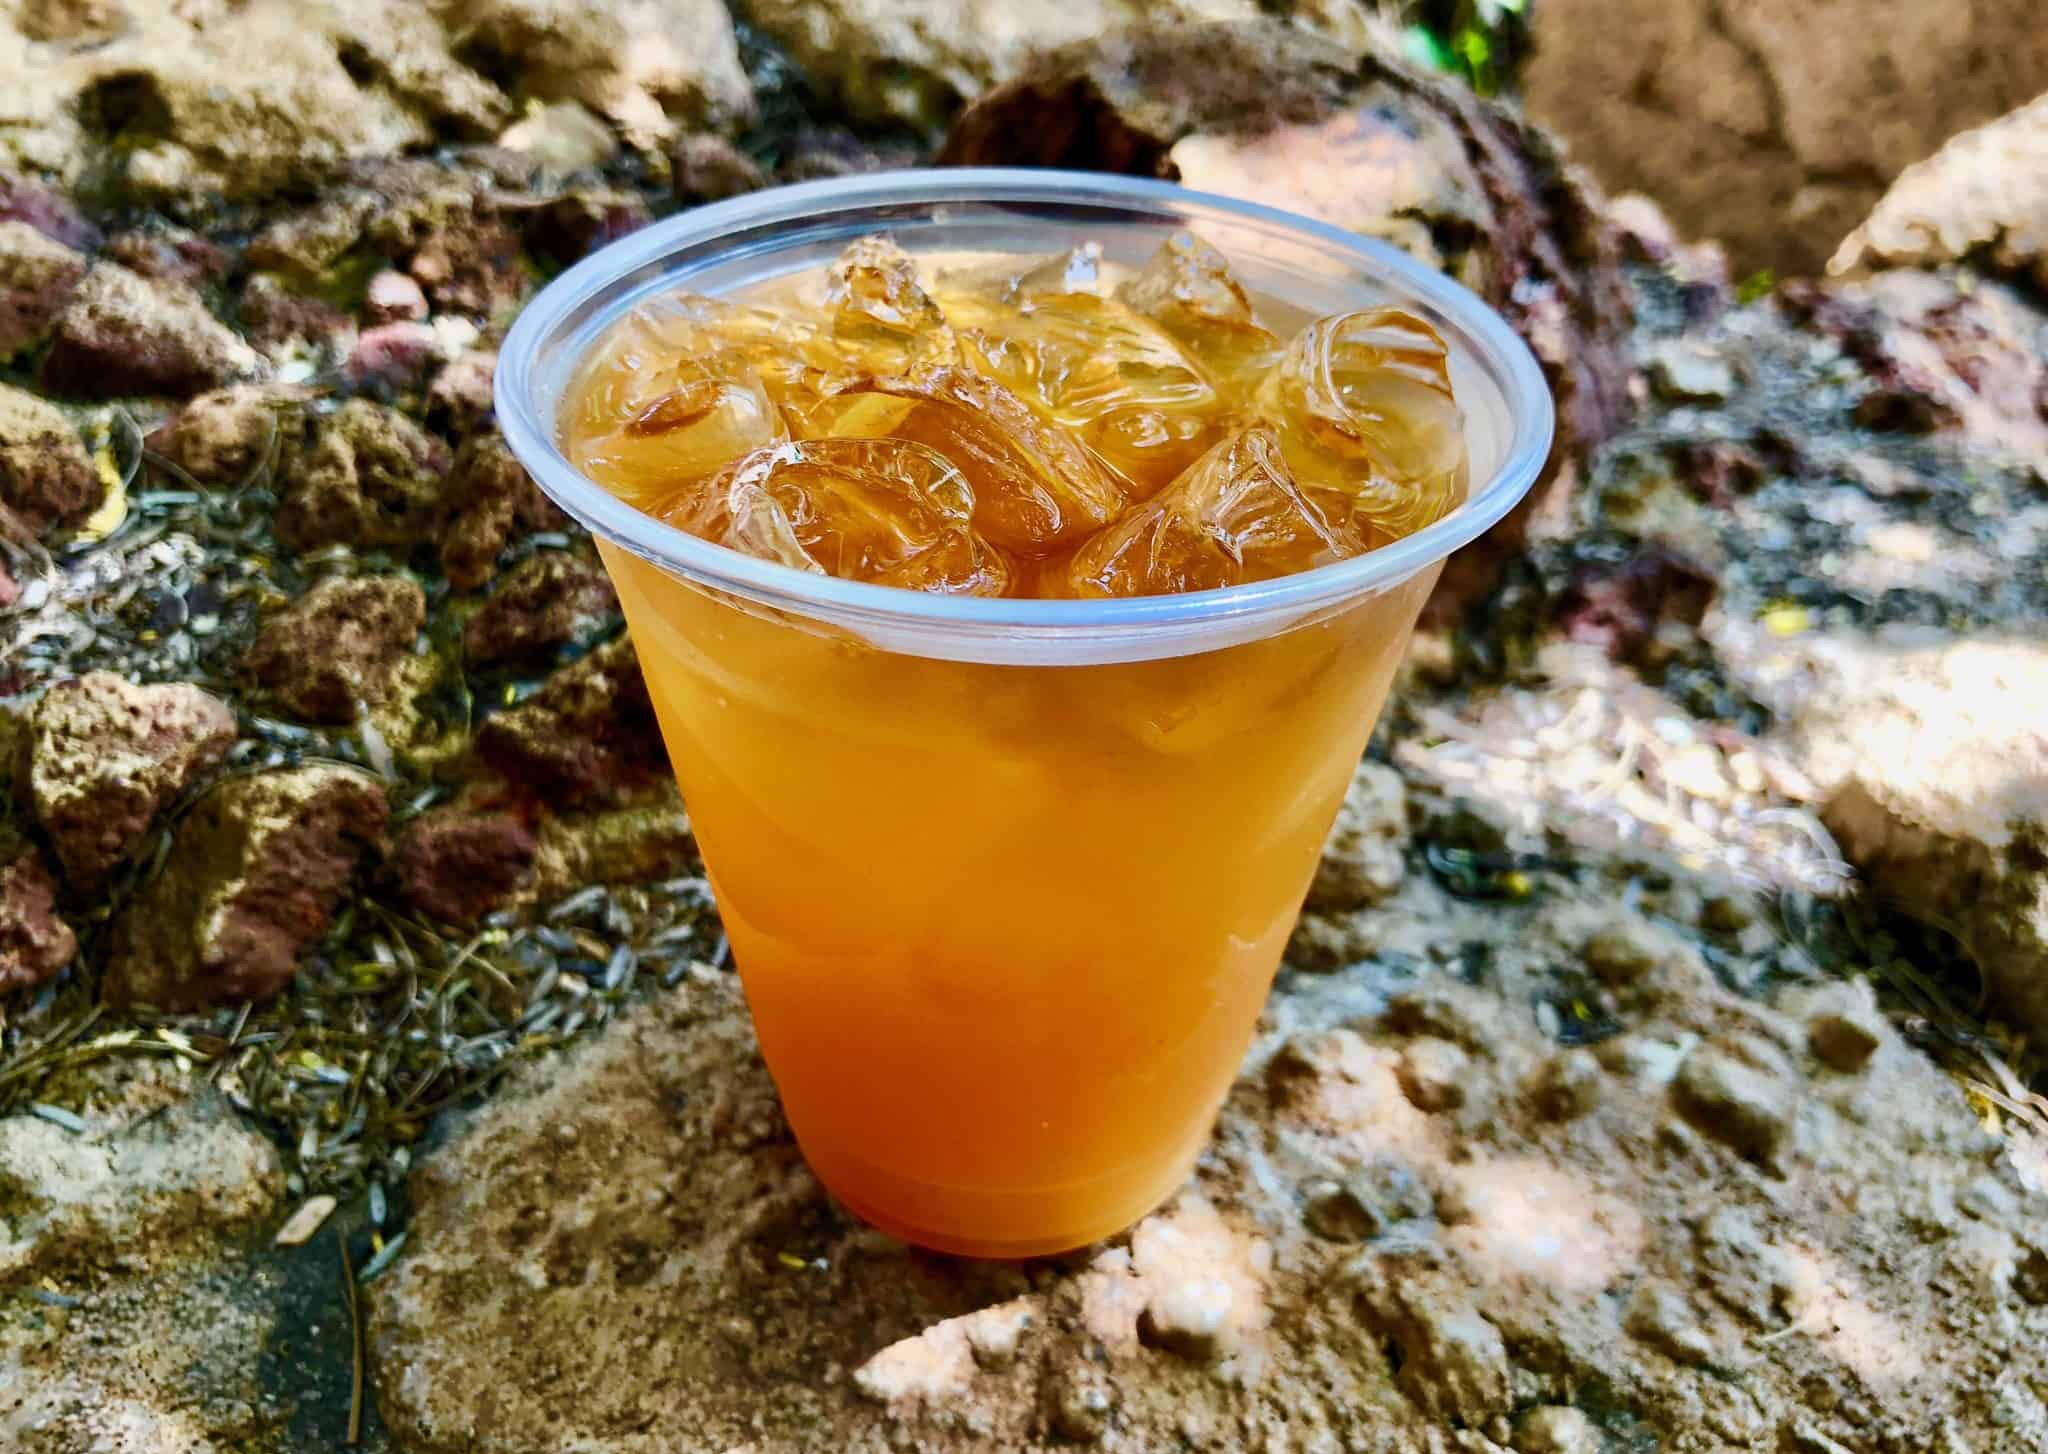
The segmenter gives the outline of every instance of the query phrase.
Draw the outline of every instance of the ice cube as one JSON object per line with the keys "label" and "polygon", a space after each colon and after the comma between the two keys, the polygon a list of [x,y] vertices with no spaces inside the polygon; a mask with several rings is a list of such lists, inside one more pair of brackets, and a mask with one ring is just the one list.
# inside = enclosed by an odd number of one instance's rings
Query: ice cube
{"label": "ice cube", "polygon": [[1068,586],[1078,596],[1141,596],[1215,589],[1312,569],[1348,554],[1314,505],[1295,487],[1274,430],[1260,426],[1243,430],[1214,447],[1163,492],[1084,544],[1068,564]]}
{"label": "ice cube", "polygon": [[635,412],[602,433],[580,432],[572,435],[572,459],[585,475],[627,500],[642,504],[706,479],[738,456],[789,438],[785,423],[757,377],[723,378],[703,373],[701,365],[675,365],[663,372],[663,381],[674,386],[636,406]]}
{"label": "ice cube", "polygon": [[956,594],[1001,595],[1010,581],[1006,561],[972,529],[976,495],[963,473],[928,447],[905,439],[807,439],[758,450],[733,464],[701,489],[681,492],[657,511],[672,523],[737,550],[814,573],[926,591]]}
{"label": "ice cube", "polygon": [[993,544],[1026,557],[1043,557],[1067,549],[1116,518],[1126,502],[1123,490],[1109,470],[1070,432],[1040,417],[1020,397],[993,379],[962,368],[930,368],[909,377],[862,379],[828,399],[811,415],[810,426],[823,434],[880,433],[925,445],[958,468],[973,488],[976,528]]}
{"label": "ice cube", "polygon": [[1259,376],[1280,353],[1280,340],[1260,323],[1250,298],[1217,248],[1185,230],[1168,237],[1142,270],[1119,287],[1118,295],[1129,307],[1155,321],[1225,384],[1242,384]]}
{"label": "ice cube", "polygon": [[944,313],[922,284],[915,261],[894,242],[883,236],[868,236],[851,243],[828,270],[825,297],[831,313],[833,340],[842,346],[846,364],[857,372],[896,374],[918,366],[955,361],[958,352]]}
{"label": "ice cube", "polygon": [[1262,411],[1277,428],[1286,458],[1305,494],[1318,504],[1338,534],[1355,548],[1365,549],[1422,528],[1461,503],[1466,490],[1467,464],[1461,413],[1452,395],[1446,344],[1423,318],[1398,308],[1382,308],[1319,319],[1301,331],[1263,382],[1257,398]]}
{"label": "ice cube", "polygon": [[1083,441],[1124,478],[1131,499],[1149,499],[1179,476],[1227,433],[1224,422],[1213,412],[1140,406],[1114,410],[1089,423],[1080,433]]}

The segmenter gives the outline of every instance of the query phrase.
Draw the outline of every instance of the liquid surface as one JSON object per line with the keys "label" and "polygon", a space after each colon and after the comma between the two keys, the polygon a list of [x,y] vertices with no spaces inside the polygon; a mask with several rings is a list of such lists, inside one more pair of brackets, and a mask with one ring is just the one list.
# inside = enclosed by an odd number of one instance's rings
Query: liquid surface
{"label": "liquid surface", "polygon": [[1465,498],[1465,444],[1443,341],[1422,317],[1393,307],[1319,318],[1286,339],[1271,331],[1219,252],[1190,233],[1171,236],[1144,267],[1115,277],[1092,243],[1062,254],[920,264],[883,236],[857,240],[827,269],[730,300],[675,293],[642,306],[606,334],[570,391],[561,422],[566,452],[588,476],[648,512],[705,539],[798,569],[931,592],[1038,597],[1140,596],[1213,589],[1304,571],[1367,551],[1432,523]]}

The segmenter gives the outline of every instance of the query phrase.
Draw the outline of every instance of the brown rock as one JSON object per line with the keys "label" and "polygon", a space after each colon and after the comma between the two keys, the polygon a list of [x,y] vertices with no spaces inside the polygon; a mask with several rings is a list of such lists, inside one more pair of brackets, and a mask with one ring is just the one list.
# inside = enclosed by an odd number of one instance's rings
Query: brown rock
{"label": "brown rock", "polygon": [[56,913],[56,885],[40,854],[31,848],[18,845],[12,857],[0,864],[0,996],[43,984],[73,959],[77,948],[76,938],[70,926]]}
{"label": "brown rock", "polygon": [[435,423],[465,435],[489,419],[494,414],[494,379],[498,353],[487,349],[470,349],[457,354],[442,367],[429,384],[427,394],[428,417]]}
{"label": "brown rock", "polygon": [[255,358],[248,346],[210,314],[197,294],[182,284],[152,280],[114,262],[96,263],[78,285],[59,321],[40,375],[42,384],[56,392],[99,398],[139,395],[185,396],[221,385],[252,368]]}
{"label": "brown rock", "polygon": [[1353,910],[1370,906],[1398,890],[1405,877],[1404,852],[1408,836],[1405,787],[1399,774],[1392,769],[1370,761],[1361,763],[1338,814],[1307,896],[1308,907],[1321,910]]}
{"label": "brown rock", "polygon": [[451,583],[461,590],[474,590],[489,580],[501,552],[520,534],[564,525],[565,517],[532,481],[502,439],[494,432],[471,437],[456,459],[447,492],[453,519],[441,539],[441,564]]}
{"label": "brown rock", "polygon": [[21,531],[34,536],[54,526],[74,525],[88,517],[104,498],[105,485],[83,443],[67,417],[54,406],[28,392],[0,382],[0,522],[11,516]]}
{"label": "brown rock", "polygon": [[271,273],[259,273],[250,279],[239,297],[236,318],[252,345],[268,354],[278,354],[297,344],[344,352],[355,334],[355,324],[350,315],[324,300],[297,292]]}
{"label": "brown rock", "polygon": [[678,198],[688,201],[717,201],[766,187],[767,178],[757,162],[722,136],[712,133],[697,133],[680,138],[671,154],[672,186]]}
{"label": "brown rock", "polygon": [[366,776],[348,769],[318,764],[229,779],[204,796],[181,823],[164,870],[142,889],[114,925],[107,992],[117,1003],[142,1002],[167,1009],[268,1000],[290,981],[303,948],[324,930],[364,848],[378,837],[387,815],[383,791]]}
{"label": "brown rock", "polygon": [[326,578],[265,624],[241,660],[242,670],[288,712],[301,720],[342,725],[354,721],[361,710],[386,700],[398,667],[410,653],[425,616],[424,594],[416,583],[395,575]]}
{"label": "brown rock", "polygon": [[464,624],[464,651],[470,662],[485,663],[529,658],[590,634],[617,610],[617,598],[600,563],[586,554],[567,551],[539,551],[507,573],[481,608]]}
{"label": "brown rock", "polygon": [[531,880],[540,842],[519,812],[503,809],[473,809],[452,805],[432,810],[411,822],[399,835],[389,864],[398,893],[410,905],[440,923],[467,927],[511,901]]}
{"label": "brown rock", "polygon": [[248,481],[273,457],[280,432],[291,427],[285,421],[296,408],[288,398],[260,386],[245,385],[204,393],[190,400],[148,436],[145,444],[202,487],[236,487]]}
{"label": "brown rock", "polygon": [[276,525],[281,542],[300,550],[335,543],[363,546],[410,545],[435,538],[443,522],[449,460],[447,447],[398,411],[357,398],[315,424],[311,441],[298,451],[285,468]]}
{"label": "brown rock", "polygon": [[1382,1263],[1364,1283],[1357,1298],[1361,1320],[1400,1350],[1398,1382],[1430,1418],[1476,1426],[1512,1407],[1510,1367],[1500,1330],[1473,1305],[1429,1284],[1410,1284],[1394,1268]]}
{"label": "brown rock", "polygon": [[530,699],[487,718],[474,740],[480,760],[517,786],[556,805],[616,801],[667,773],[668,765],[652,706],[630,639],[621,637],[557,672]]}
{"label": "brown rock", "polygon": [[238,733],[233,713],[217,700],[189,683],[136,686],[109,672],[91,672],[47,691],[32,713],[27,749],[28,787],[33,810],[69,883],[82,895],[92,895],[138,842],[160,811],[223,757]]}
{"label": "brown rock", "polygon": [[366,328],[356,336],[343,369],[351,384],[362,389],[388,392],[416,386],[434,364],[439,338],[428,324],[415,321],[395,321]]}
{"label": "brown rock", "polygon": [[[1272,21],[1125,31],[1051,52],[965,110],[949,136],[940,160],[957,163],[1063,165],[1167,177],[1200,188],[1307,212],[1337,225],[1385,237],[1466,282],[1513,323],[1542,361],[1557,399],[1559,434],[1552,465],[1579,456],[1615,432],[1626,415],[1628,303],[1620,281],[1618,245],[1596,199],[1581,186],[1550,141],[1507,108],[1477,100],[1463,87],[1426,78],[1376,51],[1362,58],[1287,25]],[[1483,545],[1460,552],[1446,569],[1431,615],[1447,620],[1488,590],[1534,513],[1562,511],[1541,484]]]}
{"label": "brown rock", "polygon": [[1748,1158],[1767,1165],[1775,1163],[1793,1138],[1796,1111],[1792,1086],[1776,1067],[1765,1068],[1721,1045],[1709,1044],[1694,1049],[1681,1064],[1670,1091],[1677,1106],[1700,1131],[1723,1142]]}
{"label": "brown rock", "polygon": [[527,211],[524,221],[524,235],[534,253],[563,267],[612,242],[638,230],[653,220],[646,202],[637,192],[612,189],[576,188]]}
{"label": "brown rock", "polygon": [[370,278],[365,290],[365,313],[372,323],[424,320],[429,312],[429,302],[419,283],[407,274],[387,268]]}
{"label": "brown rock", "polygon": [[1557,622],[1568,640],[1597,646],[1612,659],[1651,665],[1670,639],[1687,642],[1713,602],[1717,586],[1713,573],[1672,550],[1649,546],[1616,563],[1586,561],[1576,569],[1557,600]]}
{"label": "brown rock", "polygon": [[1513,1446],[1518,1454],[1601,1454],[1602,1440],[1597,1427],[1585,1413],[1573,1407],[1552,1405],[1529,1409],[1515,1420]]}
{"label": "brown rock", "polygon": [[1806,5],[1757,0],[1552,0],[1532,13],[1533,52],[1522,77],[1527,109],[1610,187],[1649,193],[1673,214],[1682,233],[1722,238],[1741,274],[1767,266],[1786,273],[1815,273],[1839,240],[1868,213],[1889,180],[1960,130],[1995,118],[2048,88],[2048,38],[2033,0],[1990,0],[1980,5],[1917,7],[1907,14],[1885,0],[1844,0]]}
{"label": "brown rock", "polygon": [[233,268],[234,256],[228,249],[191,230],[166,224],[133,229],[109,238],[104,255],[144,277],[195,289],[218,282]]}
{"label": "brown rock", "polygon": [[23,222],[0,221],[0,361],[38,344],[48,337],[87,269],[85,256],[55,241]]}
{"label": "brown rock", "polygon": [[504,315],[517,308],[535,285],[525,266],[519,236],[504,221],[472,214],[460,214],[430,231],[413,254],[408,270],[437,310],[460,312],[487,319]]}

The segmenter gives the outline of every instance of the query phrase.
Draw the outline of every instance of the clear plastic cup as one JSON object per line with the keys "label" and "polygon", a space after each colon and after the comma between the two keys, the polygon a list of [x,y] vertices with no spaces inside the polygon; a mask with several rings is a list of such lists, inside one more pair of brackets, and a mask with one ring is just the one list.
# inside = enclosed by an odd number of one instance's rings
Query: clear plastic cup
{"label": "clear plastic cup", "polygon": [[[501,349],[495,399],[505,437],[544,491],[593,532],[617,588],[693,822],[771,1072],[810,1166],[847,1207],[891,1234],[937,1249],[986,1256],[1032,1256],[1086,1244],[1136,1221],[1187,1177],[1239,1065],[1326,836],[1441,561],[1502,517],[1536,479],[1550,446],[1553,407],[1535,360],[1499,317],[1464,289],[1383,245],[1282,212],[1152,181],[1053,171],[959,169],[872,175],[766,191],[682,214],[607,247],[554,281],[524,310]],[[649,517],[578,474],[559,447],[556,414],[575,371],[605,328],[644,298],[677,287],[717,295],[825,264],[852,238],[883,231],[912,253],[1057,252],[1092,239],[1111,263],[1139,264],[1175,229],[1191,229],[1221,249],[1267,313],[1283,323],[1393,301],[1428,316],[1449,343],[1474,487],[1463,507],[1413,536],[1327,568],[1241,587],[1169,597],[1079,601],[948,597],[823,577],[723,549]]]}

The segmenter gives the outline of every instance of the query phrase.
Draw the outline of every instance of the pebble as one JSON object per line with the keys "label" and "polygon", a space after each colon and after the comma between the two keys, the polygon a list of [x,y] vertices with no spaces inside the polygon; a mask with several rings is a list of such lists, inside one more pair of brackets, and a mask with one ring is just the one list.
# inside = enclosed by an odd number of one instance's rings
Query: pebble
{"label": "pebble", "polygon": [[1331,1241],[1363,1241],[1382,1236],[1399,1223],[1429,1217],[1435,1210],[1430,1192],[1400,1163],[1382,1160],[1360,1169],[1343,1179],[1314,1181],[1304,1186],[1304,1221],[1315,1234]]}
{"label": "pebble", "polygon": [[1051,1406],[1051,1421],[1054,1432],[1063,1438],[1078,1443],[1096,1443],[1107,1433],[1117,1402],[1115,1389],[1098,1369],[1077,1364],[1056,1375]]}
{"label": "pebble", "polygon": [[1511,1446],[1520,1454],[1601,1454],[1601,1440],[1597,1429],[1583,1411],[1567,1406],[1549,1405],[1528,1410],[1515,1422]]}
{"label": "pebble", "polygon": [[1884,1020],[1864,986],[1859,993],[1852,992],[1842,996],[1843,1003],[1825,1008],[1811,1016],[1807,1023],[1808,1044],[1816,1056],[1834,1070],[1847,1074],[1859,1073],[1868,1063],[1882,1043],[1885,1030]]}
{"label": "pebble", "polygon": [[1792,1099],[1784,1080],[1744,1062],[1716,1045],[1703,1045],[1688,1054],[1670,1088],[1678,1108],[1701,1132],[1724,1143],[1750,1159],[1766,1163],[1774,1161],[1790,1141],[1794,1127]]}
{"label": "pebble", "polygon": [[1636,1289],[1629,1302],[1624,1318],[1624,1325],[1630,1334],[1667,1355],[1680,1364],[1697,1365],[1708,1362],[1714,1355],[1713,1342],[1699,1326],[1683,1296],[1670,1287],[1654,1282],[1645,1282]]}
{"label": "pebble", "polygon": [[1470,1051],[1483,1053],[1494,1037],[1490,1027],[1484,1023],[1465,1000],[1442,987],[1425,987],[1406,991],[1391,998],[1380,1020],[1385,1029],[1405,1035],[1430,1036],[1449,1041]]}
{"label": "pebble", "polygon": [[337,1199],[330,1195],[317,1195],[300,1205],[275,1234],[274,1243],[280,1247],[295,1247],[303,1245],[314,1236],[335,1210],[338,1204]]}
{"label": "pebble", "polygon": [[1423,1036],[1412,1041],[1403,1049],[1397,1069],[1397,1077],[1406,1096],[1417,1108],[1429,1112],[1439,1112],[1457,1109],[1465,1103],[1470,1059],[1458,1045],[1432,1036]]}
{"label": "pebble", "polygon": [[1602,982],[1615,987],[1634,984],[1648,977],[1663,959],[1665,947],[1650,926],[1639,921],[1623,920],[1597,931],[1586,940],[1581,951],[1587,968]]}
{"label": "pebble", "polygon": [[1589,1049],[1575,1048],[1552,1057],[1537,1072],[1530,1089],[1530,1099],[1540,1113],[1554,1120],[1567,1121],[1586,1115],[1598,1105],[1602,1093],[1603,1077],[1599,1060]]}
{"label": "pebble", "polygon": [[1198,1363],[1212,1362],[1223,1353],[1224,1335],[1234,1299],[1230,1285],[1220,1278],[1197,1278],[1172,1285],[1153,1295],[1139,1319],[1140,1340]]}

